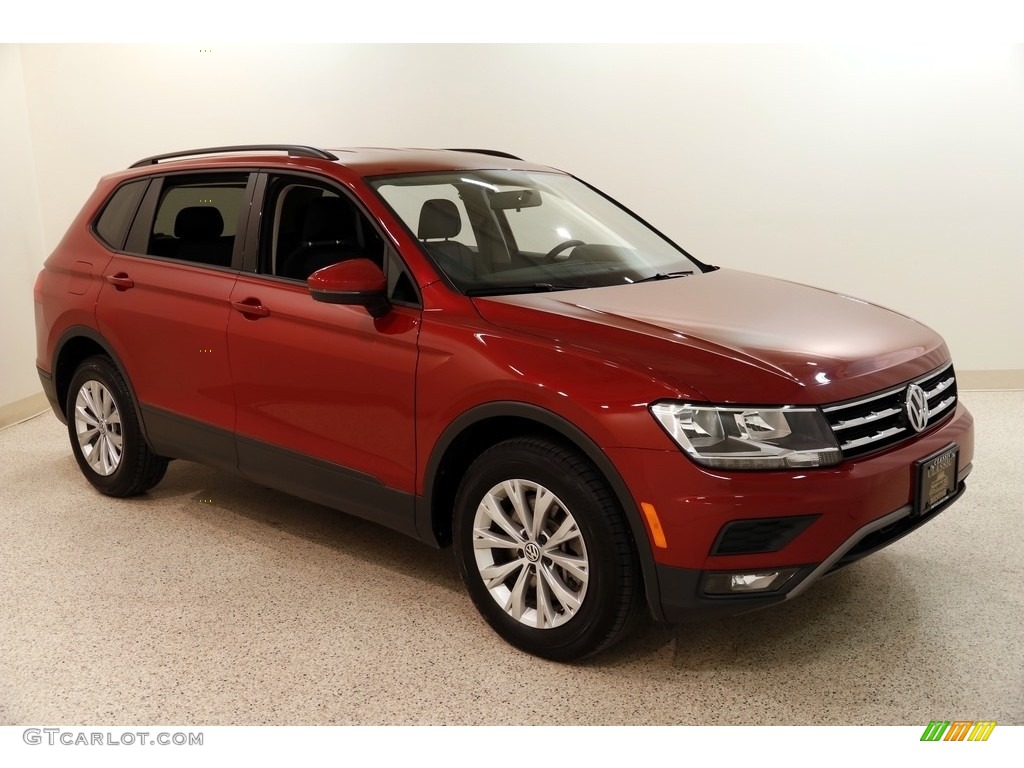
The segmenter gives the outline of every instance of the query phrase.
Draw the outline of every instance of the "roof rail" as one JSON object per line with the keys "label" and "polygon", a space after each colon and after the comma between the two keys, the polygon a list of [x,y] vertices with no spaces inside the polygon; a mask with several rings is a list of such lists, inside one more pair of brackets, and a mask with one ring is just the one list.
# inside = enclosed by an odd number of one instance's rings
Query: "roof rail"
{"label": "roof rail", "polygon": [[145,158],[134,163],[129,167],[134,168],[157,164],[161,161],[196,155],[253,151],[284,151],[290,156],[306,157],[327,160],[338,160],[337,156],[327,151],[304,145],[276,144],[268,144],[266,145],[243,145],[202,148],[163,154]]}
{"label": "roof rail", "polygon": [[515,160],[523,160],[521,158],[503,151],[486,149],[462,148],[448,148],[449,151],[454,151],[481,154]]}

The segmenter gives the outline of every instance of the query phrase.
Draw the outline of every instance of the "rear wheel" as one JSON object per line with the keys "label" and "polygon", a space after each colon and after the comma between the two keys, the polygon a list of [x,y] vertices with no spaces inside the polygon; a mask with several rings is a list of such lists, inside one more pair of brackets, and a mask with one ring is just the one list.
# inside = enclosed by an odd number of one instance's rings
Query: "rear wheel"
{"label": "rear wheel", "polygon": [[620,507],[597,468],[575,451],[546,439],[526,437],[505,441],[485,451],[468,469],[457,496],[455,514],[455,545],[461,573],[476,607],[492,627],[511,644],[536,655],[562,661],[578,660],[612,645],[625,634],[638,607],[641,592],[637,557]]}
{"label": "rear wheel", "polygon": [[71,380],[66,408],[69,436],[73,451],[82,472],[93,485],[105,494],[119,497],[136,495],[152,488],[162,479],[166,471],[168,460],[153,453],[145,442],[139,423],[134,401],[121,373],[107,357],[94,356],[81,363]]}

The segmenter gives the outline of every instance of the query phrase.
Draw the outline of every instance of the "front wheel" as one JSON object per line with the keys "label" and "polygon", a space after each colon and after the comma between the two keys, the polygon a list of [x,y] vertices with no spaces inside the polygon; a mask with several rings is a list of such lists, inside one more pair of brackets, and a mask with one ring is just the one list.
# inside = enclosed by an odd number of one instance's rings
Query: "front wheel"
{"label": "front wheel", "polygon": [[455,512],[455,546],[462,577],[478,610],[495,630],[510,643],[533,654],[560,661],[575,661],[608,647],[624,635],[636,611],[641,594],[638,562],[622,510],[602,476],[590,462],[573,450],[543,438],[527,437],[504,441],[483,452],[466,473],[457,496]]}

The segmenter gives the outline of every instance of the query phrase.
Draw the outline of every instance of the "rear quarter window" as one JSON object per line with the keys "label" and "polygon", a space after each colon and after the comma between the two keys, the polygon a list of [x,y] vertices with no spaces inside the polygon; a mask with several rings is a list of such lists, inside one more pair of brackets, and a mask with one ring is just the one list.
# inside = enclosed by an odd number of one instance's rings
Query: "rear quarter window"
{"label": "rear quarter window", "polygon": [[111,195],[94,224],[94,232],[107,246],[115,250],[123,250],[126,237],[149,180],[144,179],[122,185]]}

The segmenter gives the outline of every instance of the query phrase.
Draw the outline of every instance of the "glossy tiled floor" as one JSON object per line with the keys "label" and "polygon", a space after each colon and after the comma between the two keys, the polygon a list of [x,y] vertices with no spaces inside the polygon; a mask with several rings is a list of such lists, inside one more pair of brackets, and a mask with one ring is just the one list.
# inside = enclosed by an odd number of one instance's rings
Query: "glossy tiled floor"
{"label": "glossy tiled floor", "polygon": [[977,456],[967,495],[956,506],[908,538],[818,584],[798,600],[769,611],[695,626],[663,628],[644,620],[624,645],[581,666],[542,662],[506,646],[482,623],[463,591],[450,552],[437,552],[389,531],[186,462],[174,462],[164,482],[147,497],[115,501],[96,494],[79,475],[61,425],[49,414],[0,432],[0,703],[0,725],[156,723],[243,724],[921,724],[933,719],[990,719],[1024,725],[1024,479],[1024,393],[967,393],[962,396],[978,420]]}

